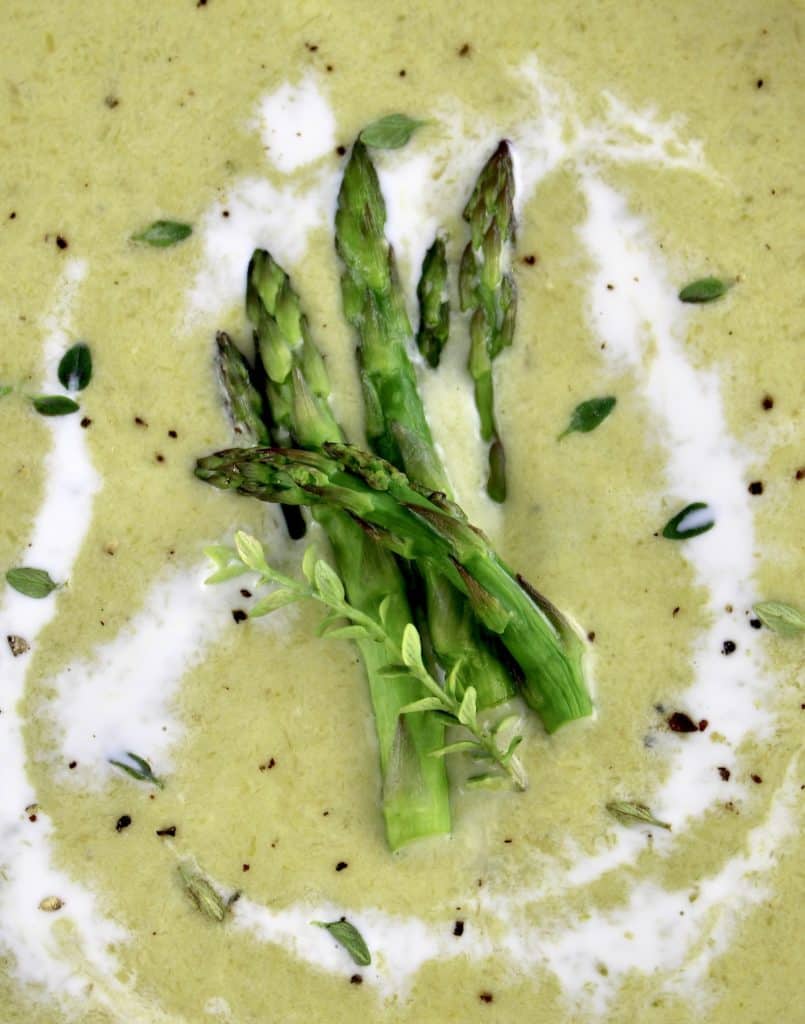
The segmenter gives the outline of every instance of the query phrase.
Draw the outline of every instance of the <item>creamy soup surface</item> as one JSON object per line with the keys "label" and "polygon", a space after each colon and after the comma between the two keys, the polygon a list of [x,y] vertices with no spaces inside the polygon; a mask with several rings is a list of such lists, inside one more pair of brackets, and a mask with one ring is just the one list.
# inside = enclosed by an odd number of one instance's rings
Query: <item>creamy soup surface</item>
{"label": "creamy soup surface", "polygon": [[[703,1022],[717,1024],[801,1020],[803,642],[761,626],[752,605],[770,599],[805,608],[802,261],[805,94],[801,55],[804,13],[796,2],[574,4],[559,0],[482,4],[270,2],[6,3],[0,244],[3,289],[0,397],[0,568],[41,567],[61,586],[42,599],[0,588],[0,1018],[2,1024],[356,1021]],[[342,311],[332,217],[349,146],[365,125],[390,112],[425,121],[403,148],[374,152],[413,323],[420,264],[438,229],[447,232],[452,280],[468,231],[460,216],[478,171],[501,138],[510,140],[515,160],[517,235],[511,261],[520,297],[514,344],[495,363],[499,416],[508,456],[509,498],[499,507],[484,495],[485,461],[467,366],[468,321],[454,300],[450,339],[437,372],[417,364],[426,408],[459,502],[505,557],[582,626],[596,714],[548,736],[533,714],[522,714],[527,792],[468,790],[452,760],[452,834],[390,852],[384,836],[371,706],[357,652],[349,643],[315,637],[321,611],[307,602],[247,621],[249,576],[208,587],[206,548],[245,530],[263,540],[274,564],[297,577],[307,541],[328,550],[318,526],[292,543],[277,508],[207,488],[192,475],[195,458],[234,442],[212,361],[219,329],[251,351],[242,293],[251,250],[266,247],[292,276],[333,382],[332,408],[353,441],[365,439],[354,339]],[[67,395],[56,374],[61,355],[80,339],[91,348],[94,375],[69,416],[38,415],[30,395]],[[223,897],[239,893],[222,923],[209,919],[183,892],[176,865],[191,860]],[[682,542],[661,535],[667,520],[691,502],[708,504],[714,528]],[[598,429],[557,439],[580,401],[610,394],[618,403]],[[358,927],[373,956],[362,968],[315,922],[344,916]],[[159,218],[191,224],[191,237],[164,249],[132,242],[131,235]],[[621,823],[605,807],[614,800],[644,803],[670,829]],[[711,275],[731,285],[717,302],[680,303],[680,287]],[[109,763],[131,751],[149,760],[165,788],[131,778]],[[686,716],[694,732],[671,729],[674,714]]]}

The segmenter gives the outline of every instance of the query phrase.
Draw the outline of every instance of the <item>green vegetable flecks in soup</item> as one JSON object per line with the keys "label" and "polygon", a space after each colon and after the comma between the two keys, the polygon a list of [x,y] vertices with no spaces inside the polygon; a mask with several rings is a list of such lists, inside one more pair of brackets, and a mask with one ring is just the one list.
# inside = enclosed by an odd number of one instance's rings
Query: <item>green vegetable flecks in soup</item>
{"label": "green vegetable flecks in soup", "polygon": [[713,277],[705,277],[692,282],[680,290],[678,297],[682,302],[691,303],[706,303],[720,298],[728,291],[729,285],[720,279]]}
{"label": "green vegetable flecks in soup", "polygon": [[35,568],[17,567],[6,571],[6,580],[11,587],[20,593],[31,598],[40,599],[46,597],[59,586],[50,576],[46,570]]}
{"label": "green vegetable flecks in soup", "polygon": [[348,953],[357,966],[367,966],[371,964],[371,954],[362,936],[355,926],[345,919],[332,922],[313,922],[316,926],[326,929]]}
{"label": "green vegetable flecks in soup", "polygon": [[132,236],[133,241],[144,243],[154,247],[167,247],[172,246],[188,238],[192,233],[192,225],[181,222],[166,220],[157,220],[148,227]]}
{"label": "green vegetable flecks in soup", "polygon": [[80,406],[72,399],[66,396],[54,395],[41,395],[34,396],[31,400],[36,411],[42,415],[47,416],[62,416],[71,414],[79,410]]}
{"label": "green vegetable flecks in soup", "polygon": [[424,121],[411,118],[404,114],[395,113],[381,118],[365,127],[360,134],[361,141],[369,147],[379,149],[395,149],[400,148],[406,144],[418,128],[425,124]]}
{"label": "green vegetable flecks in soup", "polygon": [[791,636],[805,633],[805,612],[791,605],[782,602],[769,601],[757,603],[753,607],[754,612],[765,626],[783,636]]}

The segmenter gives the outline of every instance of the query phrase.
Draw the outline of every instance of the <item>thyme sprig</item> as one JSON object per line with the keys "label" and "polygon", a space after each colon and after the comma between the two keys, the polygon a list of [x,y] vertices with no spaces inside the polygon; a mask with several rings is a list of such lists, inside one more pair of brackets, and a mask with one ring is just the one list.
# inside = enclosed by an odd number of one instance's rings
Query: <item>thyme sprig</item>
{"label": "thyme sprig", "polygon": [[382,673],[389,677],[412,675],[429,695],[402,707],[400,714],[429,713],[439,715],[446,724],[464,729],[465,737],[433,751],[431,756],[444,757],[453,753],[465,752],[486,769],[468,777],[467,784],[473,787],[492,787],[508,780],[521,791],[527,787],[527,777],[515,751],[524,738],[518,733],[505,742],[501,737],[509,731],[517,716],[509,715],[493,723],[478,720],[476,688],[469,686],[462,690],[459,685],[461,662],[455,664],[442,685],[424,665],[420,633],[412,622],[406,625],[399,641],[389,632],[387,621],[389,602],[386,597],[380,602],[376,619],[349,603],[342,580],[329,563],[319,557],[313,545],[305,550],[302,567],[305,582],[294,579],[276,570],[267,563],[263,545],[254,537],[240,531],[235,534],[235,549],[218,545],[206,551],[217,569],[205,582],[214,583],[251,570],[258,578],[258,585],[273,586],[272,590],[253,605],[249,613],[252,619],[305,599],[316,600],[330,610],[320,626],[319,635],[330,638],[370,641],[383,645],[391,660]]}

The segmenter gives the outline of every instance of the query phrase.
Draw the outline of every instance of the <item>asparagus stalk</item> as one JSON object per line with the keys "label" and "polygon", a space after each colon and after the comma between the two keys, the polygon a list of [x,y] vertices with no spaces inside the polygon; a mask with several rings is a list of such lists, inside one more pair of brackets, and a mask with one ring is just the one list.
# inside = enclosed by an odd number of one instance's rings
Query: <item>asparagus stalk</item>
{"label": "asparagus stalk", "polygon": [[[400,709],[426,695],[413,676],[390,679],[380,675],[389,657],[373,640],[357,640],[363,658],[375,716],[383,784],[383,808],[389,845],[393,850],[418,837],[450,832],[449,794],[445,765],[430,754],[444,744],[444,725],[433,715],[400,716]],[[302,447],[315,447],[343,440],[343,434],[328,405],[329,381],[324,362],[309,333],[307,322],[288,276],[266,251],[256,250],[250,261],[247,282],[247,312],[255,328],[258,348],[266,373],[266,395],[279,431]],[[387,600],[387,628],[396,642],[400,642],[404,628],[412,619],[404,581],[394,556],[375,542],[346,512],[321,504],[311,511],[329,538],[351,605],[376,618],[381,601]]]}
{"label": "asparagus stalk", "polygon": [[469,370],[474,381],[475,401],[479,413],[482,438],[489,443],[489,469],[487,490],[493,501],[502,502],[506,496],[505,452],[496,421],[494,399],[493,360],[512,342],[516,310],[516,289],[512,275],[504,270],[508,246],[514,241],[515,226],[513,206],[514,176],[509,144],[503,139],[482,170],[462,216],[470,224],[471,238],[463,253],[459,276],[460,308],[471,311]]}
{"label": "asparagus stalk", "polygon": [[[407,349],[413,335],[397,273],[393,252],[384,235],[386,210],[377,175],[366,147],[359,139],[354,145],[342,180],[336,215],[336,247],[344,263],[342,293],[346,316],[355,328],[360,341],[358,353],[366,411],[366,429],[371,448],[429,490],[450,494],[448,479],[435,446],[418,389],[415,371]],[[467,603],[430,564],[422,566],[430,637],[435,653],[447,671],[462,662],[461,684],[475,688],[480,708],[496,705],[513,696],[511,676],[489,647]],[[438,250],[432,262],[432,273],[440,277]]]}
{"label": "asparagus stalk", "polygon": [[197,461],[196,475],[210,484],[264,500],[319,506],[323,503],[345,511],[374,538],[403,557],[427,561],[466,595],[480,620],[498,635],[523,672],[523,695],[551,733],[566,722],[591,714],[592,708],[582,670],[583,644],[564,615],[499,558],[485,537],[467,521],[461,509],[438,492],[429,494],[384,460],[349,446],[328,444],[322,450],[300,451],[258,448],[223,451]]}
{"label": "asparagus stalk", "polygon": [[441,353],[449,337],[450,305],[447,290],[448,273],[445,240],[439,234],[425,255],[417,288],[417,295],[419,303],[420,319],[416,340],[419,350],[431,368],[437,368],[440,361]]}
{"label": "asparagus stalk", "polygon": [[[269,412],[265,409],[261,395],[253,383],[251,370],[246,358],[233,342],[226,332],[221,331],[216,335],[217,349],[217,369],[226,400],[234,431],[248,444],[286,443],[291,439],[275,434]],[[301,509],[296,506],[282,505],[281,509],[289,535],[294,540],[302,538],[306,532],[306,525]]]}

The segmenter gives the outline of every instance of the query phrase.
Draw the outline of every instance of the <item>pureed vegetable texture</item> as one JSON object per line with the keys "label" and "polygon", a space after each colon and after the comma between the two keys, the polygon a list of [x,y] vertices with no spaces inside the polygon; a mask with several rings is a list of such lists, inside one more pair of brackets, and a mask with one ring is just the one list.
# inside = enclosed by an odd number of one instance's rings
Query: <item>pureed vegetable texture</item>
{"label": "pureed vegetable texture", "polygon": [[[343,1],[319,23],[317,5],[263,11],[208,3],[103,11],[95,4],[10,13],[5,122],[15,127],[3,214],[4,346],[0,382],[19,390],[0,399],[3,432],[1,568],[40,567],[62,586],[41,600],[4,590],[0,709],[4,763],[0,1004],[11,1024],[66,1020],[66,974],[86,978],[85,954],[95,957],[92,993],[79,986],[79,1017],[202,1020],[225,999],[235,1020],[351,1020],[525,1019],[540,1022],[633,1017],[650,1005],[653,1021],[788,1019],[798,999],[799,863],[791,842],[800,777],[793,767],[802,703],[793,686],[800,641],[749,625],[757,601],[805,605],[795,526],[801,519],[801,456],[788,440],[796,407],[794,262],[785,259],[801,233],[793,197],[803,141],[796,128],[795,14],[744,6],[644,11],[633,3],[577,15],[567,4],[465,6],[459,19],[409,3],[404,20]],[[530,783],[527,794],[458,794],[455,837],[389,858],[380,823],[366,698],[349,646],[312,637],[319,615],[303,606],[267,627],[233,620],[250,606],[242,579],[200,594],[204,547],[243,527],[294,568],[283,527],[243,500],[205,491],[188,473],[196,454],[231,443],[210,367],[215,330],[246,338],[241,306],[245,261],[258,240],[291,271],[327,360],[347,436],[359,437],[351,333],[341,320],[326,204],[313,234],[302,236],[316,174],[330,174],[332,197],[343,164],[335,150],[369,121],[396,110],[430,122],[380,164],[384,176],[432,155],[435,178],[414,179],[413,194],[446,215],[453,261],[466,238],[460,211],[484,155],[504,135],[522,155],[518,243],[511,259],[520,297],[516,342],[496,363],[496,407],[508,455],[505,528],[479,497],[485,477],[466,386],[466,332],[460,321],[423,390],[460,499],[508,559],[593,631],[599,716],[593,727],[546,738],[529,728],[521,749]],[[335,108],[337,127],[259,123],[260,99],[311,72],[314,93]],[[20,394],[59,394],[58,359],[82,338],[91,346],[94,373],[76,414],[44,418]],[[70,456],[72,488],[61,492],[53,541],[77,549],[76,561],[56,565],[31,529],[62,463],[46,460],[54,444]],[[635,138],[631,110],[657,108],[655,140],[673,112],[685,115],[672,158],[696,166],[695,139],[715,177],[656,164],[657,145]],[[437,224],[393,233],[411,309],[419,265]],[[242,890],[220,922],[199,911],[177,872],[187,862],[224,902]],[[665,523],[695,501],[713,509],[714,528],[678,542],[660,536]],[[580,402],[616,395],[617,408],[593,431],[555,440]],[[191,236],[164,250],[130,241],[156,219],[193,224]],[[104,482],[91,499],[91,523],[72,516],[83,450]],[[324,928],[344,916],[361,934],[374,962],[361,968]],[[682,287],[710,275],[735,282],[726,295],[700,307],[679,302]],[[576,150],[544,158],[541,143],[564,116],[577,115]],[[514,928],[528,954],[481,956],[483,934],[506,936]],[[672,830],[618,822],[605,806],[642,805]],[[723,412],[704,424],[712,398],[690,366],[720,375]],[[466,144],[443,153],[452,120],[451,96],[463,103]],[[131,777],[106,759],[132,764],[128,751],[145,760],[165,789]],[[554,116],[519,65],[536,51]],[[20,874],[13,864],[36,866],[46,850],[63,875]],[[411,947],[435,952],[419,974],[408,974]],[[424,920],[427,932],[404,941],[399,917]],[[752,462],[729,455],[732,436],[752,443]],[[688,433],[709,456],[704,477],[686,445]],[[684,376],[667,402],[659,385],[675,366]],[[600,97],[606,88],[624,105],[607,116]],[[672,732],[673,715],[686,714],[696,731]],[[293,169],[303,143],[319,162]],[[19,976],[52,985],[40,999]],[[712,926],[725,940],[707,959]],[[98,895],[91,916],[78,888]],[[24,758],[31,785],[14,784]],[[607,138],[634,156],[621,164]],[[20,714],[24,751],[11,739]]]}

